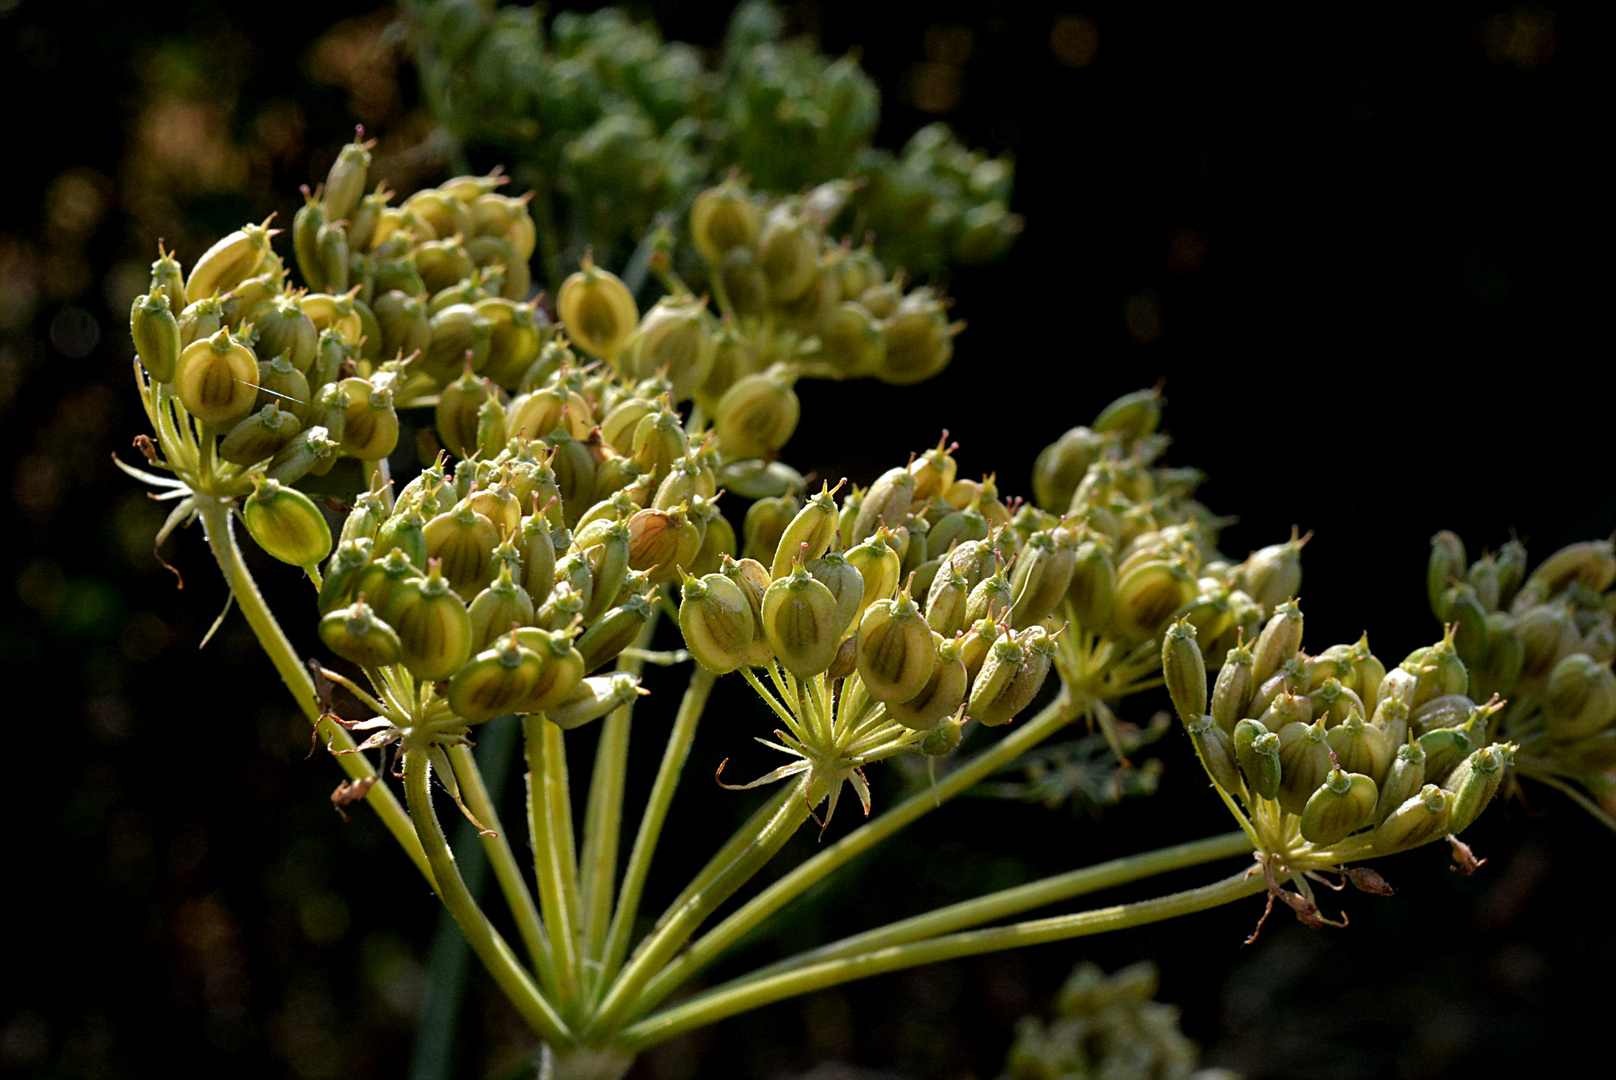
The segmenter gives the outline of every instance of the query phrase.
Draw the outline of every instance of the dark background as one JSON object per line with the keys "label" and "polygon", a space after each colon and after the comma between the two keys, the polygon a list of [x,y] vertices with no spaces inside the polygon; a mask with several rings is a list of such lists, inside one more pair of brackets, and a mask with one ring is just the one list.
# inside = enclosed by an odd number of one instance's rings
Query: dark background
{"label": "dark background", "polygon": [[[1477,549],[1520,534],[1536,556],[1616,526],[1609,467],[1610,201],[1597,147],[1609,142],[1607,28],[1573,5],[1363,6],[1267,11],[1100,4],[930,4],[915,13],[825,2],[787,8],[833,54],[856,46],[884,91],[883,144],[941,115],[971,143],[1016,154],[1025,235],[999,265],[957,273],[948,286],[969,326],[946,373],[923,387],[805,384],[805,423],[787,458],[863,482],[950,429],[965,472],[996,471],[1006,491],[1023,491],[1035,451],[1120,393],[1165,380],[1172,461],[1206,470],[1205,502],[1240,518],[1223,545],[1233,555],[1311,528],[1304,597],[1313,649],[1364,630],[1389,662],[1438,634],[1423,601],[1428,536],[1454,527]],[[4,455],[3,550],[8,932],[0,946],[0,1069],[27,1077],[93,1077],[214,1072],[238,1076],[400,1076],[408,1068],[437,907],[371,816],[343,825],[325,799],[339,772],[320,758],[239,618],[195,654],[224,596],[194,529],[169,544],[184,592],[149,553],[161,512],[107,463],[144,425],[129,383],[126,314],[161,235],[189,262],[218,234],[293,202],[363,119],[403,191],[445,175],[417,146],[426,133],[408,66],[364,61],[388,15],[362,3],[289,8],[0,0],[0,89],[9,112],[0,194],[0,455]],[[1569,803],[1543,790],[1489,813],[1469,836],[1490,864],[1463,880],[1433,848],[1383,862],[1397,898],[1346,897],[1352,928],[1313,932],[1276,918],[1256,946],[1240,946],[1261,908],[1256,900],[1160,927],[877,978],[747,1015],[647,1054],[636,1076],[777,1076],[835,1059],[920,1077],[995,1076],[1018,1015],[1043,1009],[1074,961],[1153,959],[1209,1060],[1261,1077],[1487,1076],[1571,1062],[1604,1046],[1616,936],[1605,914],[1615,840]],[[1169,739],[1162,793],[1092,820],[1060,810],[970,800],[946,809],[795,914],[775,947],[810,943],[1005,883],[1228,828],[1182,744]],[[718,842],[704,823],[743,815],[762,796],[719,793],[702,774],[761,728],[743,694],[717,701],[692,758],[648,909]],[[468,989],[454,1076],[498,1075],[532,1047],[480,974]],[[669,38],[715,43],[728,6],[654,5]],[[896,798],[893,780],[875,775],[877,800]]]}

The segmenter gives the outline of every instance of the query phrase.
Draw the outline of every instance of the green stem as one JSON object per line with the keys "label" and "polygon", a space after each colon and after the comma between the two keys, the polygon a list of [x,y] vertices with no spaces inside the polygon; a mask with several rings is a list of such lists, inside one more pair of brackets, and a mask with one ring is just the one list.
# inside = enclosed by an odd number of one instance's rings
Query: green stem
{"label": "green stem", "polygon": [[754,981],[810,963],[867,953],[964,929],[1137,880],[1252,852],[1251,839],[1241,830],[1213,837],[1120,858],[985,895],[842,939],[754,971],[734,983]]}
{"label": "green stem", "polygon": [[559,729],[541,714],[523,716],[528,772],[528,813],[540,903],[549,936],[559,1004],[568,1012],[579,997],[577,981],[579,966],[574,920],[577,906],[576,863],[572,856],[571,818],[564,749]]}
{"label": "green stem", "polygon": [[686,952],[653,979],[643,995],[643,1008],[650,1008],[785,905],[832,872],[973,785],[1068,723],[1069,703],[1063,694],[1024,724],[938,781],[933,788],[917,793],[872,820],[791,871],[697,940]]}
{"label": "green stem", "polygon": [[633,1053],[697,1027],[780,1000],[862,978],[919,965],[1133,927],[1209,909],[1266,890],[1267,884],[1262,875],[1245,871],[1211,885],[1150,900],[899,945],[856,956],[828,960],[758,980],[720,986],[629,1027],[614,1044]]}
{"label": "green stem", "polygon": [[556,1047],[568,1045],[573,1039],[561,1017],[544,997],[501,936],[497,933],[473,898],[459,872],[431,800],[429,759],[426,746],[408,748],[404,754],[405,791],[411,817],[415,822],[438,885],[438,895],[459,924],[467,940],[512,1005],[539,1036]]}
{"label": "green stem", "polygon": [[[587,959],[583,980],[586,996],[603,978],[602,962],[612,914],[612,900],[616,880],[632,714],[636,697],[612,711],[603,721],[591,779],[585,815],[583,846],[579,863],[582,913],[582,954]],[[649,646],[660,616],[654,610],[633,644],[638,653]],[[637,654],[619,657],[618,670],[638,676],[645,664]]]}
{"label": "green stem", "polygon": [[[330,718],[322,715],[318,695],[310,676],[266,604],[242,558],[233,534],[230,503],[210,495],[193,495],[209,545],[231,594],[290,693],[327,744],[334,750],[352,751],[357,745],[348,732]],[[404,809],[385,782],[374,782],[364,798],[430,884],[434,876],[416,833]],[[363,753],[349,752],[338,755],[337,760],[349,777],[355,780],[375,780],[378,774]]]}
{"label": "green stem", "polygon": [[[469,744],[461,743],[446,748],[465,802],[484,827],[494,833],[481,835],[482,844],[533,964],[546,984],[554,985],[553,962],[538,911]],[[508,767],[508,757],[500,756],[500,763]]]}
{"label": "green stem", "polygon": [[630,856],[605,946],[601,985],[606,985],[615,977],[625,958],[645,883],[660,834],[689,753],[702,714],[717,676],[697,664],[681,702]]}
{"label": "green stem", "polygon": [[752,831],[743,826],[744,845],[723,863],[716,857],[707,869],[719,866],[700,886],[686,892],[686,897],[666,914],[649,937],[642,942],[611,987],[584,1034],[585,1042],[614,1030],[636,1008],[646,984],[684,944],[704,920],[772,858],[810,814],[810,803],[815,793],[809,790],[809,778],[805,775],[772,801],[780,804],[763,827]]}

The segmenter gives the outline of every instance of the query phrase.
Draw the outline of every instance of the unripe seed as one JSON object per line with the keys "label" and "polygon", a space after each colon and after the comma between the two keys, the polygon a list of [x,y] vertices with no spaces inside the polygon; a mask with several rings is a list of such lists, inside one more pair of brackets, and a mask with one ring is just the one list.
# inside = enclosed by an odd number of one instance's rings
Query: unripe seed
{"label": "unripe seed", "polygon": [[932,632],[905,590],[894,600],[877,600],[863,612],[857,634],[857,666],[868,696],[885,703],[901,703],[918,695],[930,678],[936,662],[936,650]]}
{"label": "unripe seed", "polygon": [[155,382],[166,383],[173,379],[180,351],[180,333],[177,319],[170,307],[168,299],[162,292],[154,291],[136,299],[131,308],[130,324],[133,341],[142,364]]}
{"label": "unripe seed", "polygon": [[764,593],[760,609],[760,620],[764,635],[776,658],[798,678],[807,679],[828,669],[835,658],[842,637],[836,600],[827,588],[799,566],[790,576],[773,582]]}
{"label": "unripe seed", "polygon": [[1316,845],[1326,845],[1338,842],[1372,821],[1378,795],[1374,781],[1366,775],[1346,772],[1336,767],[1308,799],[1301,816],[1300,828],[1303,838]]}
{"label": "unripe seed", "polygon": [[639,314],[632,295],[615,275],[594,266],[591,258],[586,255],[581,269],[564,282],[558,294],[557,311],[569,337],[583,350],[610,362],[614,361],[627,343],[639,320]]}
{"label": "unripe seed", "polygon": [[1453,798],[1452,794],[1432,784],[1425,784],[1418,794],[1406,800],[1391,813],[1376,830],[1373,837],[1373,846],[1376,854],[1386,854],[1418,846],[1451,833],[1450,815]]}
{"label": "unripe seed", "polygon": [[179,355],[174,374],[175,394],[190,414],[205,423],[223,425],[244,416],[251,410],[257,391],[258,368],[256,358],[250,349],[221,329],[211,337],[191,343]]}
{"label": "unripe seed", "polygon": [[244,500],[242,511],[248,532],[267,553],[280,561],[303,567],[314,566],[331,554],[332,536],[324,516],[306,494],[272,480],[261,480],[256,483],[253,493]]}
{"label": "unripe seed", "polygon": [[362,598],[350,607],[333,611],[323,617],[318,626],[319,635],[328,648],[342,658],[365,667],[379,667],[398,662],[402,654],[398,635],[388,624],[377,617],[373,609]]}
{"label": "unripe seed", "polygon": [[703,667],[717,674],[725,674],[748,662],[755,631],[755,619],[745,594],[735,582],[717,573],[697,579],[686,576],[678,617],[680,627],[688,650]]}

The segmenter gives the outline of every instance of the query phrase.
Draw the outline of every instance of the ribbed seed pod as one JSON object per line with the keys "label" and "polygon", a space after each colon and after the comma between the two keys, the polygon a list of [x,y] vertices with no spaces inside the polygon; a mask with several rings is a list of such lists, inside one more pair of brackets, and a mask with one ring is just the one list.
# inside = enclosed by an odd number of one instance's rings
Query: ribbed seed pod
{"label": "ribbed seed pod", "polygon": [[354,587],[361,570],[369,563],[372,545],[368,538],[341,542],[326,566],[317,601],[318,610],[322,616],[350,602],[354,595]]}
{"label": "ribbed seed pod", "polygon": [[746,596],[735,582],[716,572],[699,579],[684,575],[678,619],[687,650],[703,667],[717,674],[728,673],[748,662],[756,628],[754,615]]}
{"label": "ribbed seed pod", "polygon": [[1427,702],[1441,696],[1465,693],[1468,688],[1468,674],[1454,647],[1454,626],[1450,625],[1443,639],[1435,645],[1415,650],[1399,665],[1400,669],[1415,676],[1416,682],[1409,706],[1416,710]]}
{"label": "ribbed seed pod", "polygon": [[1376,806],[1376,821],[1383,823],[1400,807],[1419,792],[1424,784],[1426,756],[1420,742],[1411,742],[1398,748],[1380,788]]}
{"label": "ribbed seed pod", "polygon": [[516,634],[509,634],[493,646],[479,652],[451,677],[446,697],[449,705],[458,716],[472,724],[482,723],[510,712],[530,695],[543,670],[543,662],[537,654],[520,646]]}
{"label": "ribbed seed pod", "polygon": [[[1475,711],[1475,702],[1465,694],[1451,694],[1431,699],[1408,715],[1408,726],[1418,735],[1423,735],[1432,729],[1457,727],[1465,723]],[[1400,703],[1389,701],[1385,704],[1388,710],[1395,710]]]}
{"label": "ribbed seed pod", "polygon": [[984,618],[997,622],[1005,618],[1013,598],[1013,589],[1002,567],[980,581],[971,591],[967,598],[964,616],[966,623],[972,623]]}
{"label": "ribbed seed pod", "polygon": [[469,457],[476,447],[478,412],[485,396],[485,384],[467,368],[461,376],[440,389],[434,413],[436,431],[441,442],[449,451],[459,457]]}
{"label": "ribbed seed pod", "polygon": [[605,612],[592,622],[576,642],[576,647],[584,659],[586,673],[593,672],[613,660],[638,637],[653,611],[649,596],[631,594],[621,603]]}
{"label": "ribbed seed pod", "polygon": [[254,353],[222,328],[210,337],[192,342],[180,352],[173,376],[175,394],[187,410],[200,421],[215,425],[225,425],[246,415],[251,409],[257,393],[258,366]]}
{"label": "ribbed seed pod", "polygon": [[865,609],[858,626],[856,664],[867,693],[871,698],[884,703],[900,703],[915,697],[924,688],[934,669],[937,655],[932,631],[915,606],[906,590],[892,600],[878,600]]}
{"label": "ribbed seed pod", "polygon": [[744,557],[738,560],[730,558],[721,559],[721,573],[739,587],[746,598],[754,617],[754,636],[748,662],[754,665],[765,664],[773,653],[763,630],[761,609],[763,597],[771,582],[768,570],[755,560]]}
{"label": "ribbed seed pod", "polygon": [[1023,546],[1015,564],[1011,581],[1014,598],[1008,613],[1013,628],[1020,629],[1040,621],[1054,611],[1068,591],[1075,567],[1075,551],[1056,530],[1042,530],[1033,534]]}
{"label": "ribbed seed pod", "polygon": [[594,266],[591,258],[586,255],[580,270],[566,279],[557,295],[557,311],[569,338],[585,351],[610,362],[614,361],[627,343],[640,318],[632,295],[615,275]]}
{"label": "ribbed seed pod", "polygon": [[944,305],[929,288],[920,288],[906,295],[891,314],[882,323],[883,357],[876,377],[886,382],[899,385],[910,385],[932,377],[945,368],[952,356],[952,339],[963,327],[962,323],[949,324]]}
{"label": "ribbed seed pod", "polygon": [[340,444],[329,438],[326,427],[316,425],[300,432],[282,446],[269,461],[265,474],[266,478],[275,479],[284,484],[291,484],[334,460],[340,449]]}
{"label": "ribbed seed pod", "polygon": [[[782,550],[780,540],[798,512],[798,505],[795,496],[788,494],[783,496],[758,499],[747,509],[742,525],[743,553],[748,557],[770,566],[782,563],[788,570],[802,552],[800,542],[796,550]],[[775,572],[770,577],[781,577],[783,573]]]}
{"label": "ribbed seed pod", "polygon": [[631,379],[641,379],[662,375],[670,382],[673,401],[689,400],[708,377],[713,364],[716,342],[710,315],[705,311],[705,302],[688,298],[664,297],[642,318],[618,360],[619,368]]}
{"label": "ribbed seed pod", "polygon": [[432,328],[426,308],[417,296],[406,291],[389,290],[376,297],[373,308],[381,334],[381,355],[388,358],[408,356],[417,352],[424,352],[431,344]]}
{"label": "ribbed seed pod", "polygon": [[422,570],[411,563],[403,552],[395,550],[371,562],[360,571],[354,580],[354,593],[368,600],[379,614],[384,613],[395,589],[405,581],[421,575]]}
{"label": "ribbed seed pod", "polygon": [[812,287],[819,275],[819,237],[812,225],[790,206],[783,204],[772,209],[765,219],[757,243],[757,263],[767,283],[769,297],[775,304],[784,304],[798,299]]}
{"label": "ribbed seed pod", "polygon": [[1376,830],[1373,837],[1373,849],[1378,854],[1387,854],[1421,845],[1453,832],[1449,821],[1453,797],[1450,793],[1432,784],[1425,784],[1417,795],[1408,799],[1393,811]]}
{"label": "ribbed seed pod", "polygon": [[1244,797],[1244,788],[1237,762],[1235,748],[1231,738],[1210,716],[1199,716],[1186,721],[1186,728],[1204,768],[1217,786],[1234,797]]}
{"label": "ribbed seed pod", "polygon": [[185,306],[177,317],[181,349],[212,336],[222,329],[228,329],[223,316],[223,302],[217,297],[209,297]]}
{"label": "ribbed seed pod", "polygon": [[927,592],[925,611],[926,620],[933,630],[947,637],[952,637],[963,629],[966,622],[965,615],[969,593],[966,580],[956,567],[951,559],[944,559],[939,567]]}
{"label": "ribbed seed pod", "polygon": [[895,468],[889,470],[876,480],[864,495],[859,505],[850,533],[844,531],[844,542],[856,544],[873,535],[879,526],[885,525],[889,530],[900,527],[908,516],[914,498],[915,484],[914,476],[905,468]]}
{"label": "ribbed seed pod", "polygon": [[272,253],[270,239],[280,231],[267,229],[267,222],[263,225],[248,225],[218,240],[195,263],[185,285],[185,300],[190,303],[224,292],[257,273]]}
{"label": "ribbed seed pod", "polygon": [[185,296],[183,273],[177,260],[163,248],[159,243],[159,258],[152,263],[149,293],[164,295],[168,299],[170,312],[181,312],[187,304]]}
{"label": "ribbed seed pod", "polygon": [[1616,679],[1608,662],[1601,663],[1582,653],[1573,653],[1558,662],[1550,672],[1543,704],[1544,729],[1552,740],[1565,742],[1586,738],[1608,727],[1616,718]]}
{"label": "ribbed seed pod", "polygon": [[453,509],[432,518],[422,527],[427,561],[436,561],[450,588],[471,596],[492,580],[491,561],[493,551],[500,541],[499,531],[487,517],[477,512],[468,498],[455,505]]}
{"label": "ribbed seed pod", "polygon": [[1341,724],[1329,729],[1327,739],[1340,767],[1348,772],[1368,775],[1377,785],[1385,780],[1394,755],[1394,748],[1379,729],[1367,723],[1360,713],[1354,712]]}
{"label": "ribbed seed pod", "polygon": [[771,576],[777,578],[785,576],[790,570],[792,562],[800,557],[805,562],[816,560],[827,552],[835,535],[838,519],[838,510],[831,490],[826,486],[817,494],[808,499],[781,531],[771,568]]}
{"label": "ribbed seed pod", "polygon": [[889,718],[913,730],[926,731],[933,729],[945,718],[958,712],[964,703],[971,681],[962,659],[963,646],[960,640],[946,640],[934,633],[932,639],[935,661],[927,681],[917,693],[903,702],[886,702],[886,712]]}
{"label": "ribbed seed pod", "polygon": [[1602,593],[1616,582],[1616,544],[1609,540],[1572,543],[1556,551],[1541,563],[1525,581],[1511,609],[1518,612],[1527,604],[1538,604],[1557,596],[1576,581],[1593,594]]}
{"label": "ribbed seed pod", "polygon": [[468,364],[473,372],[479,372],[486,362],[491,348],[493,326],[470,303],[456,303],[430,314],[428,322],[430,336],[428,345],[408,370],[419,370],[441,385],[461,374]]}
{"label": "ribbed seed pod", "polygon": [[468,494],[467,499],[473,510],[488,518],[502,538],[513,536],[519,530],[522,518],[520,505],[504,477],[498,477],[493,485],[476,488]]}
{"label": "ribbed seed pod", "polygon": [[842,553],[828,550],[822,557],[804,563],[804,567],[814,578],[824,584],[836,600],[837,608],[838,633],[845,638],[858,628],[858,618],[865,609],[863,598],[865,585],[862,575],[848,562]]}
{"label": "ribbed seed pod", "polygon": [[1299,606],[1291,601],[1280,605],[1264,627],[1253,648],[1253,680],[1259,686],[1280,670],[1281,666],[1294,657],[1300,648],[1303,634],[1303,617]]}
{"label": "ribbed seed pod", "polygon": [[401,661],[418,679],[434,681],[450,678],[465,663],[471,652],[472,634],[470,620],[465,605],[443,576],[436,560],[431,560],[426,578],[409,578],[395,587],[387,602],[385,613],[387,621],[397,631],[401,648]]}
{"label": "ribbed seed pod", "polygon": [[400,640],[393,628],[376,616],[369,604],[361,599],[349,607],[334,610],[323,617],[318,626],[319,635],[328,648],[342,658],[365,667],[378,667],[398,662],[402,654]]}
{"label": "ribbed seed pod", "polygon": [[399,436],[399,421],[393,405],[392,390],[385,388],[376,388],[360,378],[348,378],[337,384],[348,394],[349,403],[344,411],[341,445],[344,452],[363,461],[373,461],[388,457],[396,447]]}
{"label": "ribbed seed pod", "polygon": [[751,248],[757,241],[761,227],[761,215],[746,190],[732,179],[712,188],[706,189],[697,196],[690,210],[689,226],[692,238],[703,257],[712,268],[720,267],[724,255],[735,247]]}
{"label": "ribbed seed pod", "polygon": [[[698,576],[719,572],[724,558],[732,558],[739,552],[733,525],[714,507],[703,532],[702,545],[688,567],[689,572]],[[696,520],[696,508],[692,507],[693,520]]]}
{"label": "ribbed seed pod", "polygon": [[1242,719],[1233,729],[1231,742],[1237,762],[1249,791],[1258,798],[1272,799],[1276,797],[1282,775],[1282,769],[1279,757],[1279,737],[1254,720]]}
{"label": "ribbed seed pod", "polygon": [[1510,764],[1513,746],[1509,744],[1494,744],[1477,750],[1460,763],[1442,783],[1442,787],[1454,794],[1449,823],[1450,830],[1457,835],[1477,818],[1496,793],[1503,779],[1505,768]]}
{"label": "ribbed seed pod", "polygon": [[961,647],[961,659],[971,680],[975,681],[986,661],[993,646],[1001,637],[1002,629],[999,625],[984,619],[969,626],[960,637]]}
{"label": "ribbed seed pod", "polygon": [[585,678],[565,700],[545,710],[547,718],[565,730],[571,730],[600,718],[644,693],[639,687],[637,676],[619,671],[610,675]]}
{"label": "ribbed seed pod", "polygon": [[504,565],[490,584],[474,598],[468,608],[472,637],[472,650],[479,653],[495,644],[499,638],[518,627],[531,625],[535,617],[534,604],[528,591],[514,581],[510,565]]}
{"label": "ribbed seed pod", "polygon": [[1162,562],[1153,560],[1140,563],[1125,573],[1119,572],[1111,614],[1112,624],[1119,636],[1128,641],[1143,641],[1152,637],[1163,628],[1171,617],[1196,596],[1196,581],[1194,576],[1181,561]]}
{"label": "ribbed seed pod", "polygon": [[676,462],[686,457],[690,450],[688,439],[678,415],[670,409],[664,408],[643,419],[636,427],[632,445],[632,460],[652,476],[652,490],[664,480]]}
{"label": "ribbed seed pod", "polygon": [[848,563],[861,574],[864,586],[859,615],[876,600],[888,598],[895,594],[900,581],[901,559],[888,542],[890,534],[882,527],[862,543],[848,550],[844,555]]}
{"label": "ribbed seed pod", "polygon": [[515,540],[521,555],[521,584],[536,603],[543,603],[554,583],[557,557],[549,522],[540,514],[536,513],[523,519]]}
{"label": "ribbed seed pod", "polygon": [[243,501],[242,512],[248,532],[263,550],[280,561],[303,567],[313,567],[331,553],[332,535],[324,516],[306,494],[272,480],[257,480],[253,493]]}
{"label": "ribbed seed pod", "polygon": [[1334,766],[1323,722],[1319,721],[1312,724],[1291,723],[1278,732],[1280,761],[1282,774],[1276,798],[1287,812],[1300,815],[1305,809],[1309,798],[1325,780]]}
{"label": "ribbed seed pod", "polygon": [[1310,723],[1313,718],[1310,700],[1301,695],[1287,693],[1282,691],[1274,696],[1273,700],[1260,714],[1258,719],[1268,730],[1277,733],[1292,723]]}
{"label": "ribbed seed pod", "polygon": [[542,664],[539,676],[527,697],[512,707],[512,712],[523,713],[541,712],[561,704],[578,690],[584,675],[584,660],[572,643],[573,633],[571,629],[548,631],[537,628],[525,628],[516,632],[518,644],[540,656]]}
{"label": "ribbed seed pod", "polygon": [[270,458],[302,429],[298,421],[290,412],[283,411],[277,403],[271,402],[260,410],[236,423],[220,442],[218,452],[220,459],[234,464],[249,466]]}
{"label": "ribbed seed pod", "polygon": [[1117,582],[1115,569],[1110,555],[1108,543],[1101,541],[1087,541],[1078,545],[1074,552],[1073,575],[1066,595],[1079,626],[1090,631],[1098,631],[1110,622],[1114,606]]}
{"label": "ribbed seed pod", "polygon": [[794,389],[794,378],[772,369],[738,378],[722,395],[714,407],[714,427],[722,454],[728,460],[757,459],[773,459],[794,433],[800,419],[800,403]]}
{"label": "ribbed seed pod", "polygon": [[833,306],[821,314],[817,327],[822,357],[844,377],[851,378],[874,375],[884,368],[885,344],[879,322],[869,309],[859,302],[847,300]]}
{"label": "ribbed seed pod", "polygon": [[1215,681],[1209,708],[1212,716],[1224,730],[1231,732],[1244,716],[1252,694],[1254,658],[1249,647],[1242,645],[1228,651]]}
{"label": "ribbed seed pod", "polygon": [[410,507],[390,517],[379,526],[375,539],[375,550],[378,556],[383,556],[394,550],[402,552],[415,567],[424,572],[427,565],[428,555],[424,529],[426,523],[420,511],[414,507]]}
{"label": "ribbed seed pod", "polygon": [[[1206,670],[1201,650],[1197,642],[1194,627],[1185,620],[1181,619],[1171,625],[1164,634],[1161,650],[1161,659],[1164,681],[1181,722],[1188,724],[1206,714],[1208,705]],[[1220,730],[1227,732],[1219,723]]]}
{"label": "ribbed seed pod", "polygon": [[168,297],[162,293],[154,291],[136,299],[132,305],[130,320],[131,334],[141,362],[154,381],[164,383],[173,379],[180,351],[180,336],[178,322],[169,304]]}
{"label": "ribbed seed pod", "polygon": [[929,548],[936,553],[946,553],[959,544],[971,541],[983,541],[989,536],[990,528],[984,516],[972,506],[945,514],[932,528],[928,540]]}
{"label": "ribbed seed pod", "polygon": [[1301,815],[1300,830],[1303,838],[1316,845],[1326,845],[1338,842],[1372,822],[1378,794],[1375,782],[1368,776],[1336,768],[1331,770],[1325,780],[1309,798]]}
{"label": "ribbed seed pod", "polygon": [[586,624],[595,621],[615,603],[630,570],[630,533],[626,521],[598,523],[580,531],[574,539],[573,550],[583,557],[590,573],[591,581],[583,614]]}
{"label": "ribbed seed pod", "polygon": [[1328,678],[1316,689],[1307,695],[1313,715],[1326,719],[1331,726],[1341,723],[1349,716],[1356,715],[1361,718],[1366,715],[1363,704],[1353,692],[1344,688],[1338,679]]}
{"label": "ribbed seed pod", "polygon": [[702,534],[690,520],[683,505],[670,510],[650,509],[639,510],[628,519],[629,545],[629,566],[632,570],[650,572],[652,581],[659,584],[673,580],[677,572],[688,567],[701,549]]}
{"label": "ribbed seed pod", "polygon": [[1445,728],[1431,731],[1419,737],[1418,742],[1425,756],[1425,779],[1429,782],[1443,783],[1448,776],[1472,751],[1468,734],[1460,729]]}
{"label": "ribbed seed pod", "polygon": [[[473,305],[478,314],[488,320],[491,326],[488,357],[484,365],[483,374],[505,389],[514,390],[519,387],[524,376],[538,358],[545,341],[548,325],[534,303],[520,304],[509,299],[491,297],[478,301]],[[519,266],[525,267],[525,262],[517,262]],[[507,293],[511,291],[507,280]]]}
{"label": "ribbed seed pod", "polygon": [[764,636],[778,661],[800,679],[807,679],[830,668],[842,639],[837,602],[829,590],[799,565],[788,577],[774,581],[763,594],[759,615]]}

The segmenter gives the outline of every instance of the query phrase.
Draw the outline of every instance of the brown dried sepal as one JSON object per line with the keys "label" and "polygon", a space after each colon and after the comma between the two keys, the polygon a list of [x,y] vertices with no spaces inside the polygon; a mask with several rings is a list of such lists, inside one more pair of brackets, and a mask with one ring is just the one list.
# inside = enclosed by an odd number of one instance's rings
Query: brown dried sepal
{"label": "brown dried sepal", "polygon": [[333,806],[346,823],[350,820],[343,807],[364,799],[379,778],[375,775],[342,781],[331,794],[330,798]]}

